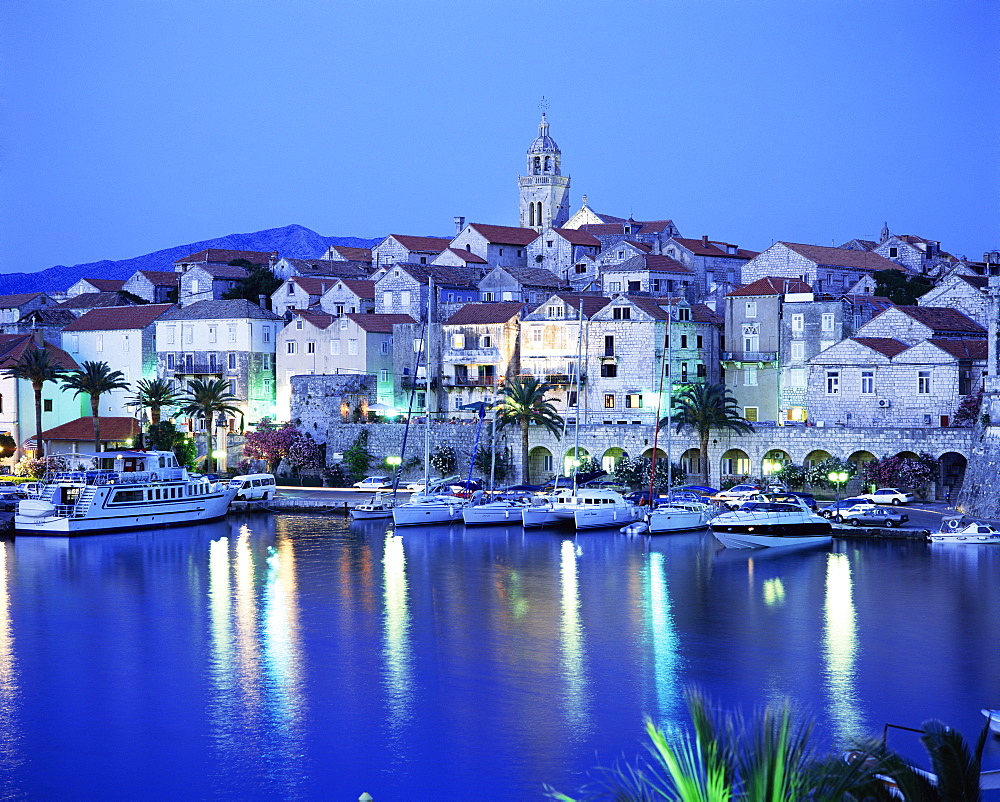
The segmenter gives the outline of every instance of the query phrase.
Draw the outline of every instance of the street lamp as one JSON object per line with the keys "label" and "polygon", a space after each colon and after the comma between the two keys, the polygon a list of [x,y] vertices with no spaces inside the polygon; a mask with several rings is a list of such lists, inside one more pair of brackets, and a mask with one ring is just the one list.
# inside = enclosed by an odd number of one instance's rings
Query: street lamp
{"label": "street lamp", "polygon": [[837,501],[840,501],[840,493],[842,485],[848,480],[848,473],[841,471],[836,471],[828,473],[828,478],[830,482],[835,484],[837,493]]}

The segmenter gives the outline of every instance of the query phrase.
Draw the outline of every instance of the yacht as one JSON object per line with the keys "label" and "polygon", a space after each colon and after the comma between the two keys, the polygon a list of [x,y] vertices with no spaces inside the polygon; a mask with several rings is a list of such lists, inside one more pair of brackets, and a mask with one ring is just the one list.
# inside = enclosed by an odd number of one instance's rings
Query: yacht
{"label": "yacht", "polygon": [[409,500],[393,507],[391,513],[395,527],[447,523],[462,519],[462,509],[467,504],[466,500],[451,494],[450,487],[459,477],[449,477],[427,485],[425,490],[412,495]]}
{"label": "yacht", "polygon": [[942,518],[940,531],[928,534],[927,541],[933,544],[972,545],[1000,545],[1000,531],[988,524],[974,521],[965,521],[962,516],[946,516]]}
{"label": "yacht", "polygon": [[478,505],[470,505],[463,508],[462,516],[466,526],[479,525],[515,523],[522,523],[522,512],[530,503],[530,497],[522,496],[517,497],[499,498],[493,501]]}
{"label": "yacht", "polygon": [[767,501],[749,502],[737,510],[720,514],[709,521],[709,526],[714,536],[727,548],[746,548],[779,547],[826,544],[832,541],[832,526],[828,520],[816,514],[799,498],[792,496],[781,502]]}
{"label": "yacht", "polygon": [[716,509],[712,506],[700,502],[682,501],[678,500],[664,503],[658,505],[647,513],[646,518],[649,534],[663,534],[695,530],[705,528]]}
{"label": "yacht", "polygon": [[576,489],[566,488],[557,491],[546,498],[540,498],[522,510],[522,523],[525,528],[535,528],[553,525],[570,527],[579,530],[621,526],[635,521],[642,517],[642,510],[622,497],[619,493],[610,490],[581,488]]}
{"label": "yacht", "polygon": [[214,481],[191,473],[177,463],[175,456],[171,451],[109,451],[92,454],[61,455],[81,465],[91,461],[94,468],[54,472],[43,477],[30,498],[20,502],[15,517],[15,530],[23,534],[71,534],[201,522],[224,516],[243,482]]}

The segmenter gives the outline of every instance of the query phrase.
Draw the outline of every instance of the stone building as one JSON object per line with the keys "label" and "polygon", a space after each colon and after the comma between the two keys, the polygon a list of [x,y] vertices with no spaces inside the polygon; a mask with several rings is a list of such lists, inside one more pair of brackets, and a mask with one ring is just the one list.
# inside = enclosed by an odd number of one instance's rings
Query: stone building
{"label": "stone building", "polygon": [[[376,377],[371,375],[349,374],[317,375],[294,375],[291,379],[291,405],[288,419],[320,444],[327,442],[328,432],[342,434],[346,429],[355,432],[355,439],[360,429],[350,425],[356,416],[366,416],[368,408],[376,402]],[[335,462],[335,453],[345,451],[354,441],[343,442],[337,439],[327,451],[327,463]],[[371,433],[387,427],[362,425]],[[370,443],[376,454],[391,453],[380,451],[376,443]],[[402,426],[391,427],[402,431]]]}
{"label": "stone building", "polygon": [[271,296],[271,310],[277,315],[284,318],[289,310],[300,309],[308,309],[318,305],[322,296],[338,283],[338,279],[314,277],[292,276],[286,280]]}
{"label": "stone building", "polygon": [[333,245],[323,254],[322,259],[331,261],[350,262],[371,265],[372,261],[372,250],[369,248],[353,247],[338,245]]}
{"label": "stone building", "polygon": [[527,247],[527,264],[533,268],[539,268],[558,276],[564,285],[579,281],[588,273],[601,249],[601,242],[595,237],[580,230],[560,228],[548,228],[535,238]]}
{"label": "stone building", "polygon": [[[405,264],[428,265],[452,244],[450,239],[435,237],[426,237],[390,234],[372,249],[372,272],[389,268],[397,264]],[[372,275],[373,279],[377,280],[378,276]]]}
{"label": "stone building", "polygon": [[453,268],[431,265],[398,264],[382,271],[374,277],[376,300],[375,310],[379,314],[407,314],[417,320],[424,320],[426,316],[429,281],[433,277],[435,289],[436,322],[441,322],[465,304],[479,302],[478,283],[481,277],[479,270],[463,268]]}
{"label": "stone building", "polygon": [[661,297],[676,294],[687,296],[696,294],[696,277],[692,270],[671,257],[653,254],[643,254],[635,256],[620,264],[604,267],[601,271],[602,293],[608,296],[620,293],[635,294],[642,293]]}
{"label": "stone building", "polygon": [[814,292],[834,294],[850,292],[860,279],[876,271],[891,269],[901,269],[899,265],[873,252],[785,242],[776,242],[772,246],[748,261],[742,268],[742,280],[745,285],[766,277],[775,277],[797,279],[809,285]]}
{"label": "stone building", "polygon": [[276,277],[285,280],[294,277],[311,277],[333,279],[345,278],[350,279],[367,279],[371,271],[370,261],[348,261],[336,259],[315,258],[307,259],[285,257],[276,261],[271,268]]}
{"label": "stone building", "polygon": [[990,300],[986,290],[989,277],[968,275],[963,273],[956,273],[947,278],[919,298],[917,302],[919,306],[945,307],[958,310],[985,328],[989,326],[990,308]]}
{"label": "stone building", "polygon": [[177,303],[179,276],[176,272],[169,271],[137,270],[129,279],[125,281],[121,289],[147,301],[151,303]]}
{"label": "stone building", "polygon": [[499,266],[519,268],[528,267],[527,248],[538,238],[538,233],[532,228],[526,228],[470,223],[459,232],[449,247],[458,251],[464,250],[486,260],[486,269]]}
{"label": "stone building", "polygon": [[228,382],[229,392],[236,396],[241,420],[220,421],[219,425],[242,429],[243,425],[256,422],[265,417],[275,419],[275,343],[283,322],[280,317],[248,301],[240,300],[202,301],[164,313],[156,322],[157,373],[160,378],[172,381],[178,390],[186,388],[190,379],[212,380],[224,379]]}
{"label": "stone building", "polygon": [[507,302],[518,302],[530,304],[540,303],[563,286],[558,276],[546,270],[535,268],[495,267],[478,284],[482,303]]}
{"label": "stone building", "polygon": [[481,272],[486,269],[488,264],[486,259],[468,250],[450,247],[442,251],[430,264],[446,267],[471,268],[477,269]]}
{"label": "stone building", "polygon": [[519,224],[521,228],[530,228],[540,233],[546,229],[562,227],[569,218],[569,200],[570,178],[561,174],[561,151],[549,132],[549,125],[543,112],[537,138],[532,142],[527,151],[526,175],[519,177]]}
{"label": "stone building", "polygon": [[278,261],[278,252],[263,252],[240,250],[208,248],[174,261],[174,271],[181,274],[194,267],[202,266],[222,266],[238,259],[246,261],[256,265],[267,266],[274,268]]}
{"label": "stone building", "polygon": [[345,313],[352,313],[371,314],[375,312],[375,295],[374,282],[366,280],[340,279],[335,282],[323,295],[320,299],[319,305],[322,312],[335,316],[339,316]]}
{"label": "stone building", "polygon": [[68,299],[73,298],[85,293],[110,293],[117,292],[123,289],[124,280],[81,278],[67,289],[66,294]]}
{"label": "stone building", "polygon": [[91,310],[65,327],[61,333],[62,348],[81,364],[86,361],[105,362],[115,370],[121,371],[125,381],[131,384],[129,389],[112,391],[101,396],[101,415],[128,416],[137,411],[127,403],[135,396],[137,381],[155,379],[157,375],[156,320],[175,307],[170,304],[147,304],[124,307],[111,307]]}
{"label": "stone building", "polygon": [[700,240],[677,237],[671,237],[663,247],[663,253],[680,262],[691,270],[696,277],[697,299],[709,297],[717,304],[716,308],[721,310],[724,296],[742,284],[742,267],[751,259],[758,256],[757,252],[742,249],[732,243],[710,240],[706,234]]}
{"label": "stone building", "polygon": [[[602,243],[602,250],[606,250],[624,241],[634,242],[649,245],[652,253],[663,253],[663,246],[670,238],[679,236],[680,232],[671,220],[637,221],[630,217],[626,219],[601,214],[600,218],[607,222],[587,222],[576,226],[579,230],[587,232],[597,238]],[[567,228],[575,227],[567,223]]]}
{"label": "stone building", "polygon": [[224,264],[206,264],[202,265],[193,265],[180,274],[178,286],[178,302],[182,307],[205,301],[222,301],[222,295],[236,287],[240,281],[249,275],[242,266]]}
{"label": "stone building", "polygon": [[17,323],[30,312],[41,309],[56,307],[56,303],[48,294],[41,292],[34,292],[11,295],[0,295],[0,326],[6,326]]}
{"label": "stone building", "polygon": [[60,303],[56,306],[49,308],[53,310],[68,311],[78,317],[93,309],[99,308],[135,305],[135,301],[120,291],[111,291],[107,292],[91,292],[79,294]]}

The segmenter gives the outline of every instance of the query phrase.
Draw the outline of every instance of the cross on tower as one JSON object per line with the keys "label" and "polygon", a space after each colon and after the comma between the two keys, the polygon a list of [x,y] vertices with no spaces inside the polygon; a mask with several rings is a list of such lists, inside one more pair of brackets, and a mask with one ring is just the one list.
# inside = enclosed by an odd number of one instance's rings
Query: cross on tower
{"label": "cross on tower", "polygon": [[539,107],[543,113],[543,116],[546,112],[550,105],[550,103],[546,99],[543,95],[539,105]]}

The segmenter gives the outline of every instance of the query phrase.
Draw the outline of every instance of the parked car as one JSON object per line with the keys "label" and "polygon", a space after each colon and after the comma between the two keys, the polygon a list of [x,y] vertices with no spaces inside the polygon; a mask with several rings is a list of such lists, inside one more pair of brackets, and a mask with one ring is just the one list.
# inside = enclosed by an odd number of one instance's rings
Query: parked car
{"label": "parked car", "polygon": [[420,492],[424,490],[425,484],[423,480],[408,482],[404,487],[405,490],[415,492]]}
{"label": "parked car", "polygon": [[[649,489],[633,491],[623,496],[624,498],[631,503],[644,506],[649,504],[650,496]],[[667,497],[665,494],[654,491],[653,498],[657,502],[662,501],[666,501]]]}
{"label": "parked car", "polygon": [[20,498],[26,498],[27,494],[24,489],[20,484],[9,481],[0,481],[0,493],[14,495]]}
{"label": "parked car", "polygon": [[10,492],[0,492],[0,512],[16,512],[18,503],[22,500],[23,496]]}
{"label": "parked car", "polygon": [[872,493],[859,495],[859,496],[876,504],[892,504],[897,505],[911,502],[916,500],[915,495],[895,488],[883,488],[877,489]]}
{"label": "parked car", "polygon": [[819,514],[824,517],[830,519],[834,519],[841,512],[862,503],[871,503],[865,498],[859,496],[844,499],[833,503],[818,510]]}
{"label": "parked car", "polygon": [[727,490],[722,490],[718,492],[711,497],[713,501],[717,501],[726,502],[742,498],[747,495],[760,492],[761,488],[755,484],[739,484]]}
{"label": "parked car", "polygon": [[371,476],[373,477],[368,477],[358,482],[353,483],[353,486],[362,489],[380,489],[386,487],[391,487],[392,481],[392,477],[378,476]]}
{"label": "parked car", "polygon": [[888,508],[874,506],[868,503],[864,503],[844,510],[838,514],[836,520],[845,522],[853,526],[883,526],[887,528],[892,528],[900,525],[908,521],[908,515]]}

